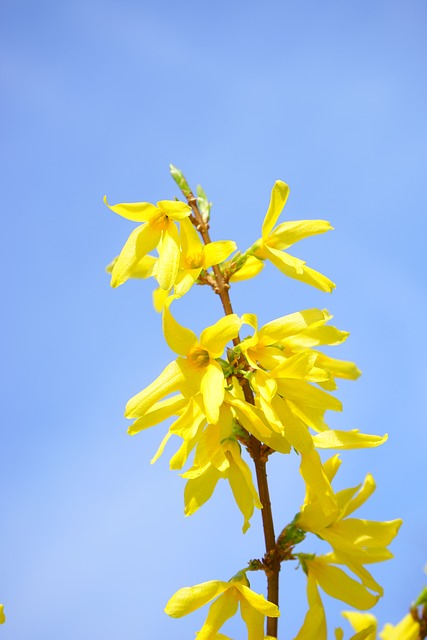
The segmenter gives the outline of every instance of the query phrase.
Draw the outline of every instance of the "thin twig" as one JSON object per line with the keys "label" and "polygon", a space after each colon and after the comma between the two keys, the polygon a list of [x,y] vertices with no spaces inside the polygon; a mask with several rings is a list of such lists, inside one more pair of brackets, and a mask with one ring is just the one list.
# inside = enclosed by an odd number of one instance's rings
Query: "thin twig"
{"label": "thin twig", "polygon": [[[277,550],[266,468],[268,455],[260,441],[251,434],[246,446],[254,462],[259,496],[263,507],[261,511],[266,551],[263,561],[267,578],[267,596],[269,601],[278,605],[279,595],[279,582],[280,558]],[[221,300],[225,315],[234,314],[229,293],[230,286],[224,277],[219,265],[214,265],[212,269],[216,280],[215,292],[217,292]],[[190,218],[201,236],[205,245],[211,242],[208,223],[204,221],[198,207],[197,200],[191,192],[186,196],[193,213]],[[255,405],[254,396],[248,380],[240,375],[239,380],[247,403]],[[267,618],[267,635],[277,639],[278,618]],[[238,335],[233,341],[235,346],[241,343]]]}

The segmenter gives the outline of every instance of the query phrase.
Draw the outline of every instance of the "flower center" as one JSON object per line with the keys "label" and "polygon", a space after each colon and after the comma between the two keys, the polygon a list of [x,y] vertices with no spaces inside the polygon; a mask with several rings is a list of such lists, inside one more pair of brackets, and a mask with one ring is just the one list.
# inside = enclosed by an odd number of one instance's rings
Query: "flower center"
{"label": "flower center", "polygon": [[210,356],[208,351],[200,347],[195,347],[190,350],[187,357],[191,364],[197,369],[202,369],[207,367],[210,360]]}
{"label": "flower center", "polygon": [[157,212],[150,218],[149,223],[154,228],[162,230],[166,229],[169,223],[169,219],[167,215],[160,209],[157,209]]}
{"label": "flower center", "polygon": [[202,262],[203,258],[202,253],[200,253],[191,255],[185,257],[185,266],[189,269],[197,269],[201,267],[202,267]]}

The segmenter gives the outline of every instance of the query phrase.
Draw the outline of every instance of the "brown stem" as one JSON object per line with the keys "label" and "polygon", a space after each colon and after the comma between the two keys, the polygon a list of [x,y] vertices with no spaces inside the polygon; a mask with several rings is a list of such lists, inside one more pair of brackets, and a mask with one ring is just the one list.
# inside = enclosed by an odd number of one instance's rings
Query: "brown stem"
{"label": "brown stem", "polygon": [[[279,595],[279,582],[280,560],[277,550],[266,468],[268,458],[260,441],[251,434],[247,447],[255,466],[259,496],[262,506],[261,514],[262,518],[266,552],[264,558],[264,564],[266,568],[268,601],[278,605]],[[215,264],[212,268],[216,279],[216,291],[220,297],[225,314],[229,315],[233,313],[229,292],[230,286],[225,280],[219,266]],[[191,193],[186,196],[193,212],[192,220],[200,234],[205,245],[210,243],[209,226],[203,219],[198,207],[196,197]],[[238,380],[242,387],[246,401],[255,406],[253,393],[248,380],[242,377]],[[277,639],[278,627],[278,618],[267,618],[267,635]],[[235,345],[240,344],[240,337],[233,339]]]}

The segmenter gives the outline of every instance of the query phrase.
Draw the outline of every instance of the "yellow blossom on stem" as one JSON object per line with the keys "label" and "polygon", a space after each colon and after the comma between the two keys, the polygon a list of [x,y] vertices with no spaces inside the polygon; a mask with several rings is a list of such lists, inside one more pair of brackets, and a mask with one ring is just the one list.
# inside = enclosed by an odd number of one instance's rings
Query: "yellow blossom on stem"
{"label": "yellow blossom on stem", "polygon": [[249,583],[244,572],[240,572],[228,582],[215,580],[196,585],[192,587],[184,587],[174,594],[165,607],[165,612],[172,617],[178,618],[188,614],[216,599],[211,606],[207,617],[203,626],[197,634],[197,640],[215,640],[220,629],[226,621],[235,615],[239,606],[242,618],[246,625],[248,634],[248,640],[264,640],[264,626],[265,616],[277,618],[280,614],[277,606],[250,589]]}
{"label": "yellow blossom on stem", "polygon": [[[156,271],[156,267],[158,260],[155,256],[149,255],[144,255],[140,260],[135,266],[130,277],[135,278],[142,279],[146,279],[153,276]],[[107,273],[112,274],[114,268],[118,260],[119,256],[117,256],[107,265],[106,270]]]}
{"label": "yellow blossom on stem", "polygon": [[419,636],[420,626],[418,622],[414,620],[411,614],[407,614],[397,625],[392,625],[387,623],[379,634],[379,638],[382,640],[418,640]]}
{"label": "yellow blossom on stem", "polygon": [[306,266],[305,262],[292,256],[284,251],[295,243],[305,238],[325,232],[333,228],[328,222],[321,220],[303,220],[283,223],[274,228],[289,195],[289,188],[287,184],[278,180],[272,188],[270,203],[262,227],[262,236],[248,251],[258,258],[263,260],[268,259],[283,273],[288,276],[311,285],[326,292],[330,292],[335,288],[335,284],[324,275]]}
{"label": "yellow blossom on stem", "polygon": [[298,555],[308,576],[312,576],[325,593],[334,598],[344,602],[355,608],[363,611],[372,608],[378,601],[381,596],[372,594],[366,587],[349,576],[341,569],[332,563],[333,559],[329,555],[308,557],[298,553]]}
{"label": "yellow blossom on stem", "polygon": [[[308,488],[303,506],[297,520],[298,528],[313,533],[330,544],[333,549],[333,553],[326,556],[328,562],[345,565],[358,576],[364,586],[380,595],[384,594],[383,589],[373,578],[363,565],[389,559],[392,555],[387,548],[397,534],[402,523],[400,519],[384,522],[373,521],[349,517],[353,512],[366,502],[375,490],[375,483],[373,477],[368,473],[363,484],[337,492],[335,496],[339,509],[335,514],[326,515],[321,502],[311,487]],[[335,456],[324,464],[324,470],[331,482],[339,466],[339,456]]]}
{"label": "yellow blossom on stem", "polygon": [[111,286],[116,287],[122,284],[138,270],[138,266],[144,256],[157,247],[159,252],[156,277],[160,287],[167,290],[171,288],[175,282],[178,271],[180,258],[180,243],[178,229],[174,221],[181,221],[187,219],[191,212],[191,208],[183,202],[166,200],[157,202],[157,206],[146,202],[133,203],[122,203],[110,206],[105,195],[104,202],[112,211],[130,220],[143,223],[132,231],[121,252],[112,270]]}
{"label": "yellow blossom on stem", "polygon": [[188,219],[181,222],[181,254],[179,270],[177,276],[174,289],[175,294],[180,297],[187,293],[197,280],[201,272],[224,261],[236,248],[236,244],[232,241],[217,241],[211,242],[205,245],[201,242],[200,238],[193,224]]}
{"label": "yellow blossom on stem", "polygon": [[125,414],[127,418],[142,418],[160,400],[173,392],[180,391],[188,400],[200,393],[202,398],[204,415],[210,423],[217,423],[219,416],[219,409],[224,400],[225,388],[223,371],[216,359],[221,357],[227,343],[237,336],[242,322],[235,313],[221,318],[218,322],[202,331],[199,339],[191,330],[181,326],[173,317],[166,304],[163,313],[163,327],[165,338],[168,344],[179,356],[175,361],[171,362],[153,382],[127,402]]}
{"label": "yellow blossom on stem", "polygon": [[377,622],[376,618],[373,614],[367,613],[363,613],[355,611],[342,611],[342,616],[348,620],[356,632],[366,632],[366,640],[376,640],[377,636]]}
{"label": "yellow blossom on stem", "polygon": [[220,417],[217,425],[208,425],[199,438],[192,468],[187,471],[181,476],[188,480],[184,492],[185,512],[187,516],[196,512],[212,495],[217,483],[221,478],[228,480],[237,505],[244,517],[243,534],[248,530],[255,507],[261,509],[262,505],[253,482],[251,470],[241,455],[241,447],[232,434],[233,415],[229,407],[222,405],[220,412]]}
{"label": "yellow blossom on stem", "polygon": [[253,278],[261,272],[264,267],[263,261],[259,259],[252,255],[246,255],[245,257],[246,259],[241,267],[230,277],[229,282],[233,283],[242,281]]}

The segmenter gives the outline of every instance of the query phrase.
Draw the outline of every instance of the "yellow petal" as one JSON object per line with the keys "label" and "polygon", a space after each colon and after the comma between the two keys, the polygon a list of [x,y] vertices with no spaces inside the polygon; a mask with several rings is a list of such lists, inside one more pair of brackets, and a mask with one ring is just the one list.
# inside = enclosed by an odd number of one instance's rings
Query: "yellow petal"
{"label": "yellow petal", "polygon": [[326,449],[330,448],[339,449],[346,449],[369,448],[376,447],[387,441],[389,435],[379,436],[361,433],[357,430],[344,431],[334,430],[328,430],[316,435],[312,437],[316,448]]}
{"label": "yellow petal", "polygon": [[319,234],[321,234],[333,229],[329,222],[322,220],[299,220],[297,221],[287,221],[282,223],[274,230],[269,239],[269,246],[272,246],[278,249],[284,250],[303,239]]}
{"label": "yellow petal", "polygon": [[263,326],[259,332],[260,338],[266,342],[271,340],[271,343],[282,341],[289,337],[302,332],[314,323],[323,322],[330,317],[327,311],[313,308],[283,316],[272,321]]}
{"label": "yellow petal", "polygon": [[367,636],[367,640],[376,640],[376,631],[377,623],[376,619],[374,615],[369,613],[362,613],[354,611],[344,611],[341,615],[350,623],[355,631],[358,632],[366,630],[368,627],[372,627],[372,629],[369,636]]}
{"label": "yellow petal", "polygon": [[319,505],[326,516],[332,515],[338,513],[338,508],[331,485],[323,469],[320,458],[317,452],[314,450],[308,453],[302,453],[301,458],[300,471],[302,476],[312,492],[319,502]]}
{"label": "yellow petal", "polygon": [[307,575],[307,600],[308,598],[309,609],[305,617],[304,622],[300,630],[294,640],[327,640],[327,631],[325,614],[324,609],[317,587],[316,582],[312,575]]}
{"label": "yellow petal", "polygon": [[152,295],[153,305],[156,312],[161,313],[167,299],[169,295],[170,291],[163,289],[159,287],[153,291]]}
{"label": "yellow petal", "polygon": [[182,372],[175,360],[167,365],[161,374],[150,384],[144,389],[129,400],[126,406],[125,413],[125,417],[130,418],[138,418],[144,415],[157,401],[173,392],[178,391],[180,383],[183,379]]}
{"label": "yellow petal", "polygon": [[[315,353],[308,351],[304,351],[287,358],[271,372],[276,378],[313,380],[310,375],[316,362],[317,357]],[[320,370],[316,368],[316,372],[315,379],[319,378],[328,379],[328,376],[326,375]]]}
{"label": "yellow petal", "polygon": [[257,492],[253,484],[251,472],[248,466],[241,457],[239,448],[236,442],[229,444],[229,450],[232,456],[230,461],[231,463],[227,473],[227,477],[235,499],[238,506],[244,517],[244,524],[242,530],[244,534],[250,526],[250,520],[253,514],[254,508],[254,504],[258,508],[262,508]]}
{"label": "yellow petal", "polygon": [[[152,276],[158,259],[153,256],[149,255],[145,255],[137,264],[133,269],[131,277],[134,278],[140,278],[145,279]],[[116,263],[118,259],[118,255],[106,268],[106,272],[111,274]]]}
{"label": "yellow petal", "polygon": [[144,202],[132,203],[121,203],[114,205],[109,204],[105,195],[104,198],[104,203],[114,212],[127,219],[138,222],[147,222],[152,216],[157,214],[157,208],[152,204]]}
{"label": "yellow petal", "polygon": [[184,587],[177,591],[169,600],[165,608],[165,612],[172,617],[178,618],[188,614],[204,606],[229,588],[229,583],[221,581],[215,580],[195,585],[191,587]]}
{"label": "yellow petal", "polygon": [[264,638],[264,626],[265,616],[250,605],[248,603],[244,598],[240,598],[240,608],[241,616],[246,625],[248,633],[247,640],[260,640]]}
{"label": "yellow petal", "polygon": [[184,296],[191,288],[197,280],[203,268],[198,268],[196,269],[184,270],[178,271],[175,283],[174,290],[175,294],[179,297]]}
{"label": "yellow petal", "polygon": [[321,345],[329,345],[333,346],[338,345],[345,341],[349,337],[349,332],[342,331],[333,326],[327,325],[325,326],[319,326],[309,327],[299,335],[290,337],[286,342],[287,346],[301,349],[302,348],[310,348]]}
{"label": "yellow petal", "polygon": [[185,410],[170,427],[170,431],[184,439],[189,440],[193,438],[198,430],[201,424],[206,422],[205,416],[203,415],[199,406],[192,396],[189,401]]}
{"label": "yellow petal", "polygon": [[277,221],[286,203],[290,191],[288,185],[282,181],[276,181],[273,187],[271,194],[270,203],[262,225],[262,238],[265,239],[270,233]]}
{"label": "yellow petal", "polygon": [[198,256],[202,254],[204,246],[196,229],[191,221],[187,217],[181,221],[180,229],[181,233],[181,245],[184,258],[194,256]]}
{"label": "yellow petal", "polygon": [[331,280],[322,274],[306,266],[304,262],[292,256],[271,247],[265,247],[266,257],[283,273],[287,276],[315,287],[326,292],[331,292],[336,286]]}
{"label": "yellow petal", "polygon": [[203,330],[200,336],[200,343],[204,348],[208,350],[212,358],[217,358],[222,356],[225,347],[232,339],[236,338],[241,327],[242,323],[241,319],[235,314],[231,314],[221,318],[214,325],[210,326]]}
{"label": "yellow petal", "polygon": [[211,465],[203,474],[197,477],[188,479],[184,491],[184,499],[185,507],[184,512],[187,517],[193,514],[204,504],[210,499],[215,489],[218,480],[222,477],[219,471]]}
{"label": "yellow petal", "polygon": [[411,614],[407,614],[396,626],[387,623],[379,634],[380,640],[418,640],[419,636],[420,626],[413,618]]}
{"label": "yellow petal", "polygon": [[239,590],[243,597],[248,603],[252,607],[259,612],[268,617],[279,617],[280,613],[278,607],[274,603],[270,602],[262,595],[257,593],[242,583],[237,582],[233,582],[234,587]]}
{"label": "yellow petal", "polygon": [[228,241],[218,241],[212,242],[208,244],[204,247],[203,254],[203,268],[206,269],[212,266],[220,263],[228,257],[232,252],[236,250],[236,246],[235,242],[227,240]]}
{"label": "yellow petal", "polygon": [[318,558],[306,562],[309,570],[313,575],[321,588],[329,595],[334,598],[342,601],[359,610],[364,610],[372,608],[378,601],[379,597],[372,594],[359,583],[348,576],[345,572],[338,568],[321,562]]}
{"label": "yellow petal", "polygon": [[180,247],[178,230],[174,222],[170,221],[163,233],[161,245],[158,246],[159,256],[157,267],[157,279],[161,288],[167,290],[171,289],[175,282],[178,272],[180,257]]}
{"label": "yellow petal", "polygon": [[135,421],[128,429],[128,435],[134,435],[142,430],[143,430],[162,422],[173,415],[177,415],[180,410],[189,402],[180,393],[178,395],[156,403],[145,415]]}
{"label": "yellow petal", "polygon": [[345,361],[330,357],[318,352],[319,364],[330,371],[334,377],[345,379],[354,380],[361,376],[361,372],[356,365],[356,364],[350,361]]}
{"label": "yellow petal", "polygon": [[356,495],[344,506],[342,516],[343,518],[348,516],[356,510],[367,501],[367,500],[374,492],[376,488],[375,480],[372,475],[368,473],[365,478],[363,483],[360,489]]}
{"label": "yellow petal", "polygon": [[166,341],[169,347],[176,353],[183,356],[187,355],[192,347],[196,345],[198,341],[194,332],[189,329],[184,327],[177,322],[171,313],[168,305],[165,305],[163,309],[163,330]]}
{"label": "yellow petal", "polygon": [[381,596],[383,596],[384,591],[382,586],[375,580],[370,572],[363,566],[363,562],[369,561],[369,554],[372,552],[377,550],[367,550],[364,559],[359,559],[355,557],[354,551],[347,553],[335,550],[333,553],[328,554],[323,558],[328,558],[328,561],[337,564],[345,565],[348,568],[359,578],[363,586]]}
{"label": "yellow petal", "polygon": [[255,407],[242,400],[235,398],[230,394],[226,392],[225,400],[233,407],[237,417],[242,425],[249,433],[253,433],[260,441],[263,441],[265,437],[271,436],[272,432],[270,427],[263,421],[261,412]]}
{"label": "yellow petal", "polygon": [[226,592],[211,605],[208,615],[202,629],[198,632],[197,639],[200,640],[212,640],[215,638],[218,631],[228,619],[234,616],[237,611],[238,605],[238,601],[234,594],[235,589],[230,589]]}
{"label": "yellow petal", "polygon": [[168,441],[172,435],[172,433],[168,431],[162,440],[156,452],[150,461],[150,464],[154,464],[161,456]]}
{"label": "yellow petal", "polygon": [[186,219],[190,215],[191,211],[190,206],[184,203],[179,201],[174,201],[165,200],[157,202],[157,207],[167,216],[172,220],[180,221]]}
{"label": "yellow petal", "polygon": [[355,547],[361,547],[378,548],[387,547],[396,536],[402,523],[400,519],[390,521],[380,522],[354,518],[346,518],[346,519],[336,523],[324,534],[328,539],[332,546],[346,550],[350,553]]}
{"label": "yellow petal", "polygon": [[219,409],[224,400],[224,376],[221,368],[219,364],[215,362],[211,362],[203,371],[203,375],[201,379],[200,390],[202,395],[208,422],[215,424],[219,418]]}
{"label": "yellow petal", "polygon": [[124,283],[128,278],[132,277],[134,270],[138,268],[138,265],[143,257],[150,251],[155,248],[160,239],[161,231],[152,227],[151,225],[145,223],[139,226],[131,232],[112,270],[111,286],[116,287]]}
{"label": "yellow petal", "polygon": [[264,267],[264,262],[254,256],[248,256],[246,261],[242,267],[230,277],[229,282],[233,283],[242,281],[253,278],[261,272]]}

